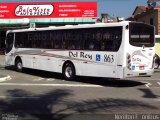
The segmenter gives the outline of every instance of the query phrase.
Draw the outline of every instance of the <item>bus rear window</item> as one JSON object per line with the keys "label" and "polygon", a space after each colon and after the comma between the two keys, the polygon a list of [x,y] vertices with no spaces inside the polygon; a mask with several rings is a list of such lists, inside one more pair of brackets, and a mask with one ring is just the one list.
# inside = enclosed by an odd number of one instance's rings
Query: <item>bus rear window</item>
{"label": "bus rear window", "polygon": [[154,45],[154,27],[150,25],[144,23],[140,23],[132,22],[129,24],[130,36],[130,38],[129,43],[134,46],[141,47],[143,46],[148,47],[153,47]]}

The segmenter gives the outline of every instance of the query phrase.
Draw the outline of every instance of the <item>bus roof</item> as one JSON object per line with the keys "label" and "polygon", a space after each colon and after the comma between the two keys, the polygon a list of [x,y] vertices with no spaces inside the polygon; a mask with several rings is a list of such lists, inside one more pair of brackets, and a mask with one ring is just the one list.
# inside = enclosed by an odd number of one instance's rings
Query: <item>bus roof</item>
{"label": "bus roof", "polygon": [[155,38],[160,38],[160,35],[155,35]]}
{"label": "bus roof", "polygon": [[123,26],[129,24],[130,21],[121,21],[123,22],[109,23],[102,23],[88,24],[84,24],[72,25],[58,26],[52,26],[40,28],[34,28],[22,29],[12,30],[8,30],[7,33],[10,32],[19,32],[32,31],[36,31],[40,30],[38,31],[49,30],[53,30],[66,29],[70,29],[85,28],[89,28],[100,27],[104,27],[119,26]]}

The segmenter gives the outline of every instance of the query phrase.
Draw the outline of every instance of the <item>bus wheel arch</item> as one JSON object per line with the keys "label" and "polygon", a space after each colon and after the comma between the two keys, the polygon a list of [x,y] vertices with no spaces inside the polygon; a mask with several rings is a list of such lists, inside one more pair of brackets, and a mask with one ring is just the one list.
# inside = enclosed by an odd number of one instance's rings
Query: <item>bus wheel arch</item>
{"label": "bus wheel arch", "polygon": [[15,60],[15,67],[16,71],[21,72],[22,72],[23,66],[22,61],[20,56],[17,56]]}
{"label": "bus wheel arch", "polygon": [[74,64],[70,61],[65,61],[62,68],[62,73],[65,79],[68,80],[74,80],[76,76],[76,70]]}

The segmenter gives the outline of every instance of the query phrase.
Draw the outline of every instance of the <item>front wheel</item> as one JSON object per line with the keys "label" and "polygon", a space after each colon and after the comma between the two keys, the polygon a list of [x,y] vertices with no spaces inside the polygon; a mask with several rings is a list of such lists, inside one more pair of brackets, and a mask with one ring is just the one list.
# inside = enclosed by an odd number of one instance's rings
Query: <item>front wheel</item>
{"label": "front wheel", "polygon": [[75,74],[75,69],[73,65],[74,64],[68,63],[64,65],[63,70],[63,75],[66,80],[73,80],[74,79],[76,75]]}
{"label": "front wheel", "polygon": [[20,59],[16,60],[15,65],[15,67],[16,71],[21,72],[22,72],[23,67],[22,62]]}

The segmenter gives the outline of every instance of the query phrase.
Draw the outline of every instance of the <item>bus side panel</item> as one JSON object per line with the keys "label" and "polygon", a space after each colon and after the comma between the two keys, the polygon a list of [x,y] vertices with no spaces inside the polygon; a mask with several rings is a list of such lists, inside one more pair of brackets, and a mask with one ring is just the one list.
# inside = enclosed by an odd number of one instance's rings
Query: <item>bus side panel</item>
{"label": "bus side panel", "polygon": [[95,64],[96,65],[90,64],[85,64],[84,66],[84,63],[79,63],[81,64],[75,64],[75,65],[77,69],[76,68],[77,75],[84,76],[88,76],[103,77],[111,77],[116,78],[116,74],[115,69],[113,66],[107,66]]}
{"label": "bus side panel", "polygon": [[[116,72],[117,72],[116,68],[117,62],[117,52],[113,52],[91,51],[69,51],[69,57],[71,61],[72,61],[75,66],[76,70],[76,74],[82,76],[89,76],[106,77],[110,77],[117,78]],[[66,52],[65,54],[67,54]]]}
{"label": "bus side panel", "polygon": [[127,44],[129,40],[129,30],[127,29],[126,28],[127,23],[124,27],[123,25],[122,40],[121,45],[117,53],[117,60],[118,58],[117,63],[117,70],[116,68],[117,72],[117,78],[124,78],[124,69],[126,66],[126,52],[128,47]]}
{"label": "bus side panel", "polygon": [[[22,61],[23,67],[28,68],[37,68],[35,67],[37,60],[37,55],[35,55],[33,51],[34,51],[34,50],[23,48],[15,48],[16,52],[15,50],[15,58],[16,60],[16,57],[20,57]],[[13,61],[15,62],[15,60]]]}
{"label": "bus side panel", "polygon": [[61,66],[59,66],[59,61],[61,61],[61,59],[53,57],[47,56],[40,56],[38,60],[38,69],[41,69],[46,71],[57,72],[61,72]]}
{"label": "bus side panel", "polygon": [[124,78],[124,67],[120,66],[117,66],[117,70],[116,68],[117,72],[116,76],[117,74],[117,78]]}
{"label": "bus side panel", "polygon": [[33,68],[33,56],[31,55],[17,55],[21,57],[22,61],[23,67],[28,68]]}

